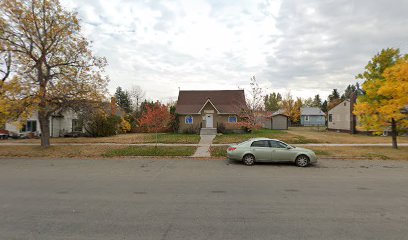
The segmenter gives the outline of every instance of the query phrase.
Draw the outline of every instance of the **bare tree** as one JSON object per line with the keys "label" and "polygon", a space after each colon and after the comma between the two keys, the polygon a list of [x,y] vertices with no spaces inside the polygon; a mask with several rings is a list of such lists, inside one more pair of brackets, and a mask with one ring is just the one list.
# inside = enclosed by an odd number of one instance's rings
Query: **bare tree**
{"label": "bare tree", "polygon": [[241,120],[238,124],[240,125],[249,131],[260,128],[260,124],[258,118],[256,114],[259,111],[263,109],[263,91],[261,87],[259,85],[254,75],[250,80],[250,87],[249,94],[246,98],[246,106],[244,107],[240,107],[240,112],[239,117]]}
{"label": "bare tree", "polygon": [[142,88],[138,85],[133,85],[129,91],[130,97],[132,101],[134,106],[135,106],[135,111],[138,112],[140,107],[140,103],[144,100],[146,94],[145,93]]}

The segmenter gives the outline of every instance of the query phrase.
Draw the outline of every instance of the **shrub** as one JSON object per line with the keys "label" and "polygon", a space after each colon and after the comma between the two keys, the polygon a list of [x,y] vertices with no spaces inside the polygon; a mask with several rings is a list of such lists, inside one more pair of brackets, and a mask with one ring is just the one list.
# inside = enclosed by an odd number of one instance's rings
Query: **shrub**
{"label": "shrub", "polygon": [[119,128],[121,133],[126,133],[131,131],[131,125],[127,120],[123,119],[122,118],[120,124]]}
{"label": "shrub", "polygon": [[95,114],[90,116],[85,123],[84,127],[87,134],[91,136],[92,137],[103,137],[115,135],[119,132],[119,127],[121,122],[121,118],[117,116],[115,116],[107,115],[102,113],[100,114]]}
{"label": "shrub", "polygon": [[199,132],[199,127],[197,126],[198,127],[192,126],[190,126],[186,128],[183,130],[184,135],[185,134],[198,134]]}

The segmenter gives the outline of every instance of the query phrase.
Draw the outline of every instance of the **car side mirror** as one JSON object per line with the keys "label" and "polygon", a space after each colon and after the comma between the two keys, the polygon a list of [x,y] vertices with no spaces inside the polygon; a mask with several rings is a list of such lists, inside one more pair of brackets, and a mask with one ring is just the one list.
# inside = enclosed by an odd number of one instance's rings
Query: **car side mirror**
{"label": "car side mirror", "polygon": [[286,149],[292,149],[292,147],[290,146],[286,146]]}

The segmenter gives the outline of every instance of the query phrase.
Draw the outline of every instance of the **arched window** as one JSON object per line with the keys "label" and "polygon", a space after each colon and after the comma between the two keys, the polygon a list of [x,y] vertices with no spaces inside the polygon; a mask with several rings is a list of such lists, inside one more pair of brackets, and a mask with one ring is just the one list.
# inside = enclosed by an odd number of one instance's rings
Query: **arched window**
{"label": "arched window", "polygon": [[229,116],[228,118],[228,122],[231,123],[236,123],[237,121],[237,117],[235,116]]}
{"label": "arched window", "polygon": [[193,117],[191,115],[187,115],[185,118],[185,124],[193,124]]}

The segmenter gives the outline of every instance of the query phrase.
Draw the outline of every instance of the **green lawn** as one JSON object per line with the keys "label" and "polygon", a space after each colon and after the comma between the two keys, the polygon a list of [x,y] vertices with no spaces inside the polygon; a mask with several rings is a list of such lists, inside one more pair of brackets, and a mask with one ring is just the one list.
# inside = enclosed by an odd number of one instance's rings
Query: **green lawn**
{"label": "green lawn", "polygon": [[224,144],[237,143],[245,141],[252,138],[264,137],[267,138],[278,139],[288,143],[297,144],[314,143],[318,143],[321,141],[314,139],[310,139],[304,136],[289,133],[286,131],[280,130],[260,129],[262,130],[257,130],[250,133],[241,134],[239,133],[232,133],[217,135],[213,142],[215,144]]}
{"label": "green lawn", "polygon": [[108,150],[104,155],[105,157],[126,156],[189,156],[193,155],[196,150],[196,147],[188,146],[161,146],[157,147],[151,146],[132,146],[124,148]]}
{"label": "green lawn", "polygon": [[211,146],[210,148],[210,152],[212,157],[226,157],[226,151],[228,147],[226,146]]}
{"label": "green lawn", "polygon": [[[187,134],[167,133],[159,133],[158,136],[158,142],[161,143],[169,143],[194,144],[199,142],[201,137],[197,134]],[[145,143],[155,143],[156,141],[156,135],[154,134],[146,134],[144,139]]]}

